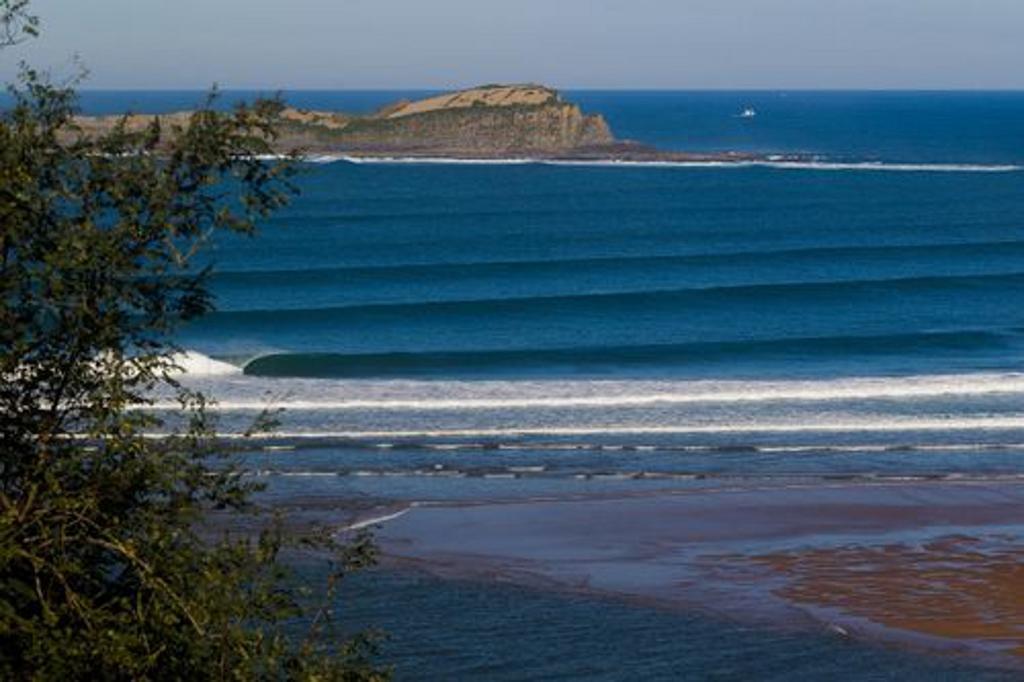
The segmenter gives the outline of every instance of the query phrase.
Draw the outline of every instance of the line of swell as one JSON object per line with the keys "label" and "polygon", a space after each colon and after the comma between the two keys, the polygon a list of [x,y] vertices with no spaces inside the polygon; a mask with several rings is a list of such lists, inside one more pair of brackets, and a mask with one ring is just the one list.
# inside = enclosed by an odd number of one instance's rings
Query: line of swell
{"label": "line of swell", "polygon": [[253,279],[276,277],[292,281],[296,278],[303,280],[316,280],[334,275],[359,276],[391,276],[438,272],[464,273],[467,268],[475,270],[500,269],[528,269],[538,267],[613,266],[619,264],[642,266],[653,265],[720,265],[736,262],[778,259],[788,260],[810,258],[832,259],[841,258],[858,258],[899,255],[907,258],[949,255],[967,259],[992,254],[1004,255],[1008,252],[1024,254],[1024,240],[995,241],[933,244],[896,244],[877,246],[835,246],[792,249],[744,251],[678,255],[634,256],[610,256],[606,257],[422,263],[413,262],[377,265],[364,265],[295,269],[261,269],[239,270],[219,269],[212,274],[214,281],[246,283]]}
{"label": "line of swell", "polygon": [[725,342],[699,342],[676,344],[543,348],[485,351],[449,351],[406,353],[288,353],[264,355],[248,362],[244,369],[246,374],[271,377],[331,378],[433,376],[483,373],[558,367],[660,367],[707,362],[715,359],[757,358],[798,355],[803,358],[839,355],[846,357],[870,355],[927,354],[1008,349],[1019,340],[1020,330],[1009,329],[1001,331],[972,331],[968,330],[882,335],[813,337]]}
{"label": "line of swell", "polygon": [[520,307],[524,305],[549,304],[570,306],[589,303],[631,304],[641,300],[649,302],[656,299],[716,298],[769,300],[801,294],[807,296],[841,296],[857,293],[891,295],[895,292],[926,290],[933,292],[974,287],[980,284],[997,285],[1009,291],[1024,286],[1024,273],[1009,274],[850,280],[834,282],[809,282],[730,286],[719,286],[592,293],[548,296],[474,298],[438,301],[358,304],[319,308],[270,309],[218,311],[211,318],[237,319],[274,317],[284,321],[293,317],[305,320],[312,316],[328,316],[347,313],[400,312],[425,310],[466,312],[477,308],[489,312],[500,306]]}

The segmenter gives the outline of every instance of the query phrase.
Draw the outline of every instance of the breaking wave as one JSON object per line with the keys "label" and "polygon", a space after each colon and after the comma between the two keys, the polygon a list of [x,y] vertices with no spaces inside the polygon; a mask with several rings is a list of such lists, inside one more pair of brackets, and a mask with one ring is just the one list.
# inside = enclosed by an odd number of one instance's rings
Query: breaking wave
{"label": "breaking wave", "polygon": [[[876,400],[914,400],[957,397],[962,398],[1024,395],[1024,373],[977,373],[973,374],[793,381],[696,380],[668,382],[565,381],[531,382],[492,382],[488,385],[452,383],[446,387],[435,383],[423,388],[410,383],[392,395],[384,394],[370,398],[357,396],[370,391],[365,387],[332,386],[319,383],[308,387],[278,403],[283,408],[306,411],[383,410],[434,411],[447,410],[494,410],[556,408],[596,408],[728,403],[799,402],[822,402]],[[265,400],[225,399],[215,406],[221,410],[256,410],[265,407]]]}
{"label": "breaking wave", "polygon": [[188,351],[176,354],[172,358],[173,362],[180,369],[180,373],[186,376],[224,376],[242,374],[242,368],[230,363],[214,359],[197,351]]}

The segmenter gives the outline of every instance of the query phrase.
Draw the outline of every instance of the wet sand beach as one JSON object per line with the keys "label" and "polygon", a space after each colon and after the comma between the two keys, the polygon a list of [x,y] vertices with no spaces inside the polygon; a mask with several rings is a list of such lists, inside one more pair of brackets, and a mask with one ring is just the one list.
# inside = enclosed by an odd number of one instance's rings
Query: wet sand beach
{"label": "wet sand beach", "polygon": [[523,502],[500,504],[418,506],[382,526],[380,540],[390,562],[411,562],[441,576],[476,578],[619,596],[669,608],[698,609],[773,627],[830,629],[837,634],[965,653],[1017,666],[1024,652],[1024,485],[1011,483],[906,483],[716,489],[607,499]]}

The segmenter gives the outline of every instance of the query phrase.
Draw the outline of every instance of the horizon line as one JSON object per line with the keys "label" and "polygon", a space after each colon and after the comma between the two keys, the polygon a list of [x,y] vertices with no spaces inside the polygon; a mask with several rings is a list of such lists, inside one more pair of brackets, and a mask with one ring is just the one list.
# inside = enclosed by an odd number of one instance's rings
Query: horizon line
{"label": "horizon line", "polygon": [[[885,93],[889,92],[936,93],[1024,93],[1024,87],[827,87],[628,87],[554,86],[536,83],[560,91],[583,92],[763,92],[767,93],[790,92],[837,92]],[[270,92],[391,92],[401,91],[418,92],[457,91],[481,87],[485,84],[459,86],[327,87],[240,86],[222,87],[216,85],[179,87],[137,87],[133,86],[91,87],[77,87],[77,92],[208,92],[214,89],[221,92],[257,91]],[[517,82],[506,85],[519,85]]]}

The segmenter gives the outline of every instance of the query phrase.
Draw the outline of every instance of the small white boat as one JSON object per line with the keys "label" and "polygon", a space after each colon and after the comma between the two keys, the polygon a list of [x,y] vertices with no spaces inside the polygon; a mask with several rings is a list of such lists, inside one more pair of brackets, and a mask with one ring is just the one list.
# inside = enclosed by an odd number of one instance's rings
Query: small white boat
{"label": "small white boat", "polygon": [[738,117],[745,118],[753,118],[757,116],[757,111],[753,108],[747,106],[741,113]]}

